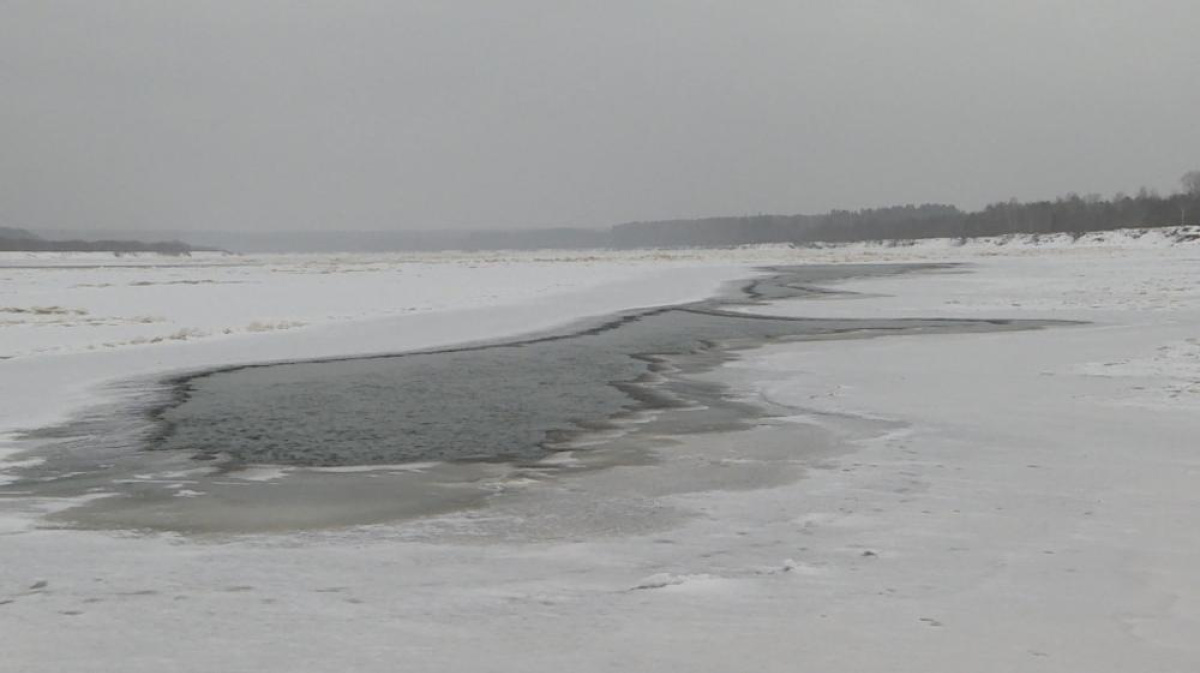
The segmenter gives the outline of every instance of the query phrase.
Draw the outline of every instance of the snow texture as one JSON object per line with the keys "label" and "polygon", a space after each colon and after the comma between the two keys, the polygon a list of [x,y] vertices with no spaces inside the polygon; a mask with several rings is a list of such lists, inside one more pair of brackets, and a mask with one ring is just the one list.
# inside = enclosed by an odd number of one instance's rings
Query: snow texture
{"label": "snow texture", "polygon": [[[744,432],[661,439],[652,461],[515,487],[484,508],[409,522],[312,533],[213,538],[59,529],[38,526],[37,514],[72,504],[13,498],[0,502],[5,531],[0,547],[0,670],[33,673],[72,671],[600,671],[1194,671],[1200,669],[1200,587],[1194,577],[1200,558],[1200,472],[1196,366],[1200,321],[1200,248],[1163,235],[1105,234],[1105,241],[842,246],[825,250],[757,249],[559,256],[544,262],[527,255],[409,259],[255,258],[159,269],[147,261],[106,269],[0,269],[2,306],[88,312],[5,313],[0,331],[0,425],[9,430],[65,417],[102,398],[113,380],[211,364],[405,348],[507,335],[613,309],[694,299],[760,262],[969,260],[969,267],[934,273],[846,282],[822,298],[770,307],[798,315],[1056,318],[1089,321],[1076,327],[996,334],[930,335],[792,343],[747,352],[717,372],[743,395],[793,407],[796,414]],[[161,315],[165,322],[65,326],[88,316],[125,319]],[[254,322],[305,321],[305,327],[261,332],[238,329]],[[117,344],[190,327],[206,336]],[[270,470],[250,474],[246,488],[270,488]],[[769,475],[750,485],[736,473]],[[166,285],[175,279],[222,282]]]}

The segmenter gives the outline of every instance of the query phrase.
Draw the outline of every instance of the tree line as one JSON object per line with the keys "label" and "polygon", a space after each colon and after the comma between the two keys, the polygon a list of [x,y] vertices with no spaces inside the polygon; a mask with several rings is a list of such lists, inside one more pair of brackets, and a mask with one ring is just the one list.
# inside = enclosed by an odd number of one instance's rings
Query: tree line
{"label": "tree line", "polygon": [[896,239],[961,238],[1023,234],[1066,233],[1076,235],[1091,231],[1200,224],[1200,171],[1190,172],[1182,179],[1183,190],[1165,197],[1145,188],[1134,195],[1118,194],[1108,199],[1095,195],[1082,196],[1072,194],[1052,200],[1019,202],[1015,199],[989,205],[978,211],[968,212],[951,205],[935,204],[909,205],[851,211],[837,210],[821,215],[766,215],[625,223],[612,228],[610,246],[619,248],[695,246],[713,247],[745,244],[778,243],[808,244],[823,242],[849,242]]}
{"label": "tree line", "polygon": [[[1200,224],[1200,171],[1193,171],[1182,177],[1182,191],[1164,196],[1145,188],[1133,195],[1119,194],[1109,198],[1071,194],[1052,200],[1024,202],[1013,200],[991,204],[978,211],[964,211],[952,205],[936,204],[909,205],[857,210],[838,210],[816,215],[761,215],[632,222],[605,229],[559,228],[496,231],[421,231],[399,230],[363,232],[320,231],[279,234],[244,232],[219,245],[227,249],[287,252],[294,251],[419,251],[458,250],[617,249],[668,247],[724,247],[749,244],[789,243],[799,245],[880,240],[983,237],[1016,234],[1081,234],[1085,232]],[[178,255],[215,248],[194,246],[177,240],[151,243],[126,240],[47,240],[24,230],[0,227],[0,251],[52,251],[153,252]]]}
{"label": "tree line", "polygon": [[186,255],[201,249],[180,241],[148,242],[125,240],[101,240],[95,241],[73,240],[48,240],[23,229],[0,227],[0,252],[98,252],[131,253],[143,252],[173,255]]}

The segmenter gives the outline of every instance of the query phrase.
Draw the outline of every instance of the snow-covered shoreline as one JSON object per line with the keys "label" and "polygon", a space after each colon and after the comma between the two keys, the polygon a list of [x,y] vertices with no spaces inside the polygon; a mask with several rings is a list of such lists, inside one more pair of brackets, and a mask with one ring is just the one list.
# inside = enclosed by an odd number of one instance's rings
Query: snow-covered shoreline
{"label": "snow-covered shoreline", "polygon": [[[1195,581],[1200,474],[1197,452],[1200,430],[1200,253],[1147,254],[1126,252],[1120,255],[981,260],[971,273],[848,282],[844,288],[870,294],[862,299],[792,308],[805,315],[834,316],[866,312],[893,317],[1053,317],[1089,321],[1085,326],[1002,335],[913,337],[761,349],[731,367],[745,378],[759,379],[763,397],[822,413],[848,414],[900,425],[857,443],[847,459],[810,474],[792,505],[808,513],[797,517],[823,569],[806,597],[830,608],[829,618],[797,620],[815,639],[847,639],[846,629],[861,629],[854,652],[822,658],[824,670],[1120,671],[1139,670],[1188,671],[1200,666],[1200,587]],[[857,564],[831,562],[830,549],[872,551]],[[888,655],[904,662],[893,669],[885,664]],[[767,381],[766,372],[795,374]]]}
{"label": "snow-covered shoreline", "polygon": [[[102,267],[76,256],[55,255],[50,268],[0,267],[0,358],[0,435],[60,422],[88,407],[108,401],[116,392],[111,383],[193,369],[260,362],[395,352],[530,333],[621,310],[692,301],[709,296],[725,282],[755,275],[751,262],[715,260],[666,264],[646,259],[600,262],[580,254],[554,259],[451,257],[428,261],[368,256],[265,256],[210,264],[194,259],[181,265],[173,258],[143,258],[115,265],[109,257]],[[747,259],[779,260],[779,255],[750,255]]]}
{"label": "snow-covered shoreline", "polygon": [[770,245],[719,250],[568,251],[390,254],[307,254],[239,256],[209,252],[183,258],[149,254],[57,253],[0,253],[0,405],[0,434],[61,421],[102,398],[101,386],[111,381],[187,369],[243,363],[388,352],[512,336],[620,310],[684,302],[707,297],[725,282],[754,275],[754,267],[768,264],[921,261],[968,261],[996,256],[1121,255],[1128,251],[1187,250],[1196,246],[1200,228],[1177,227],[1158,230],[1124,230],[1075,237],[1064,235],[832,245],[810,248]]}
{"label": "snow-covered shoreline", "polygon": [[[714,374],[742,392],[798,408],[795,415],[746,432],[668,438],[651,447],[655,460],[558,480],[517,482],[490,507],[400,524],[330,532],[213,539],[19,527],[1,539],[0,626],[8,637],[4,660],[20,671],[396,670],[588,671],[593,670],[1071,671],[1194,670],[1200,655],[1191,635],[1200,629],[1200,595],[1192,578],[1200,553],[1196,540],[1200,375],[1200,247],[1104,244],[1063,248],[840,248],[820,251],[759,249],[738,260],[725,251],[661,272],[639,267],[636,277],[559,276],[573,286],[551,299],[421,315],[422,336],[400,335],[410,344],[472,330],[473,339],[518,332],[574,311],[616,309],[653,278],[662,303],[686,300],[762,263],[862,261],[972,261],[970,269],[842,283],[838,288],[858,292],[771,307],[810,316],[1060,318],[1089,321],[1087,326],[1002,334],[931,335],[777,345],[749,352]],[[116,360],[106,377],[190,366],[235,343],[247,359],[392,343],[403,316],[338,325],[1,361],[0,373],[65,371],[53,390],[70,391],[77,362]]]}

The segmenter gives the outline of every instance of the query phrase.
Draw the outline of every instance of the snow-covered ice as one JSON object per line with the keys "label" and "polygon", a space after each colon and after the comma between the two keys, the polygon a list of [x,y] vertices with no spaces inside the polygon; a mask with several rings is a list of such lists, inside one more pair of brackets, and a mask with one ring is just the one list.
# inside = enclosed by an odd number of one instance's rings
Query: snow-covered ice
{"label": "snow-covered ice", "polygon": [[785,250],[747,250],[731,259],[684,253],[638,253],[627,255],[579,253],[534,254],[320,255],[231,256],[210,254],[184,258],[125,255],[0,253],[0,398],[6,410],[0,417],[0,433],[59,421],[87,406],[119,394],[104,385],[133,377],[231,364],[400,351],[522,334],[630,308],[679,303],[707,297],[726,281],[754,274],[748,266],[787,258]]}
{"label": "snow-covered ice", "polygon": [[[24,322],[1,328],[0,423],[7,430],[57,420],[101,399],[110,381],[214,364],[408,348],[513,334],[621,308],[689,300],[761,263],[883,260],[968,261],[968,268],[840,283],[846,294],[771,307],[812,316],[1057,318],[1090,323],[1039,331],[801,342],[749,351],[714,374],[745,395],[795,407],[795,414],[743,432],[661,438],[650,447],[654,460],[535,483],[498,496],[491,506],[407,522],[319,532],[233,537],[190,537],[40,528],[16,496],[0,504],[13,524],[0,539],[0,671],[511,671],[674,670],[701,671],[1194,671],[1200,667],[1200,588],[1194,570],[1200,562],[1200,423],[1196,341],[1200,336],[1200,246],[1109,235],[1105,240],[1050,245],[932,242],[913,247],[845,246],[822,250],[763,249],[622,255],[536,261],[521,256],[388,262],[400,270],[334,274],[337,290],[281,269],[326,262],[265,260],[245,276],[277,290],[273,300],[215,283],[150,286],[175,295],[155,307],[165,329],[195,328],[207,334],[194,339],[106,345],[98,338],[134,341],[140,323],[117,335],[37,337],[107,326],[53,326],[81,315],[11,313]],[[129,269],[78,270],[87,281],[3,267],[2,307],[59,307],[101,317],[141,315]],[[230,279],[236,265],[146,271],[150,278]],[[86,284],[118,283],[125,283],[107,304],[85,300]],[[263,332],[238,330],[254,320],[306,322],[306,326]],[[247,488],[271,488],[272,470],[253,471]],[[420,269],[434,280],[405,286],[397,277]],[[369,293],[344,311],[337,293]],[[427,306],[419,316],[391,313],[401,307]]]}

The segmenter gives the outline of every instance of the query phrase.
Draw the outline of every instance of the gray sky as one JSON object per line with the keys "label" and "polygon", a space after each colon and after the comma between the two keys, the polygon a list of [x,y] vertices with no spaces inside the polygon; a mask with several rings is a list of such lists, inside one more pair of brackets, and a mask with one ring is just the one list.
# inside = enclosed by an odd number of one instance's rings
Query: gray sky
{"label": "gray sky", "polygon": [[1145,185],[1170,192],[1183,172],[1200,166],[1200,5],[1196,0],[637,0],[399,0],[322,2],[111,0],[0,0],[0,226],[260,230],[300,229],[410,229],[604,225],[630,220],[767,212],[788,213],[930,201],[973,207],[1010,197],[1045,198],[1070,191],[1112,193]]}

